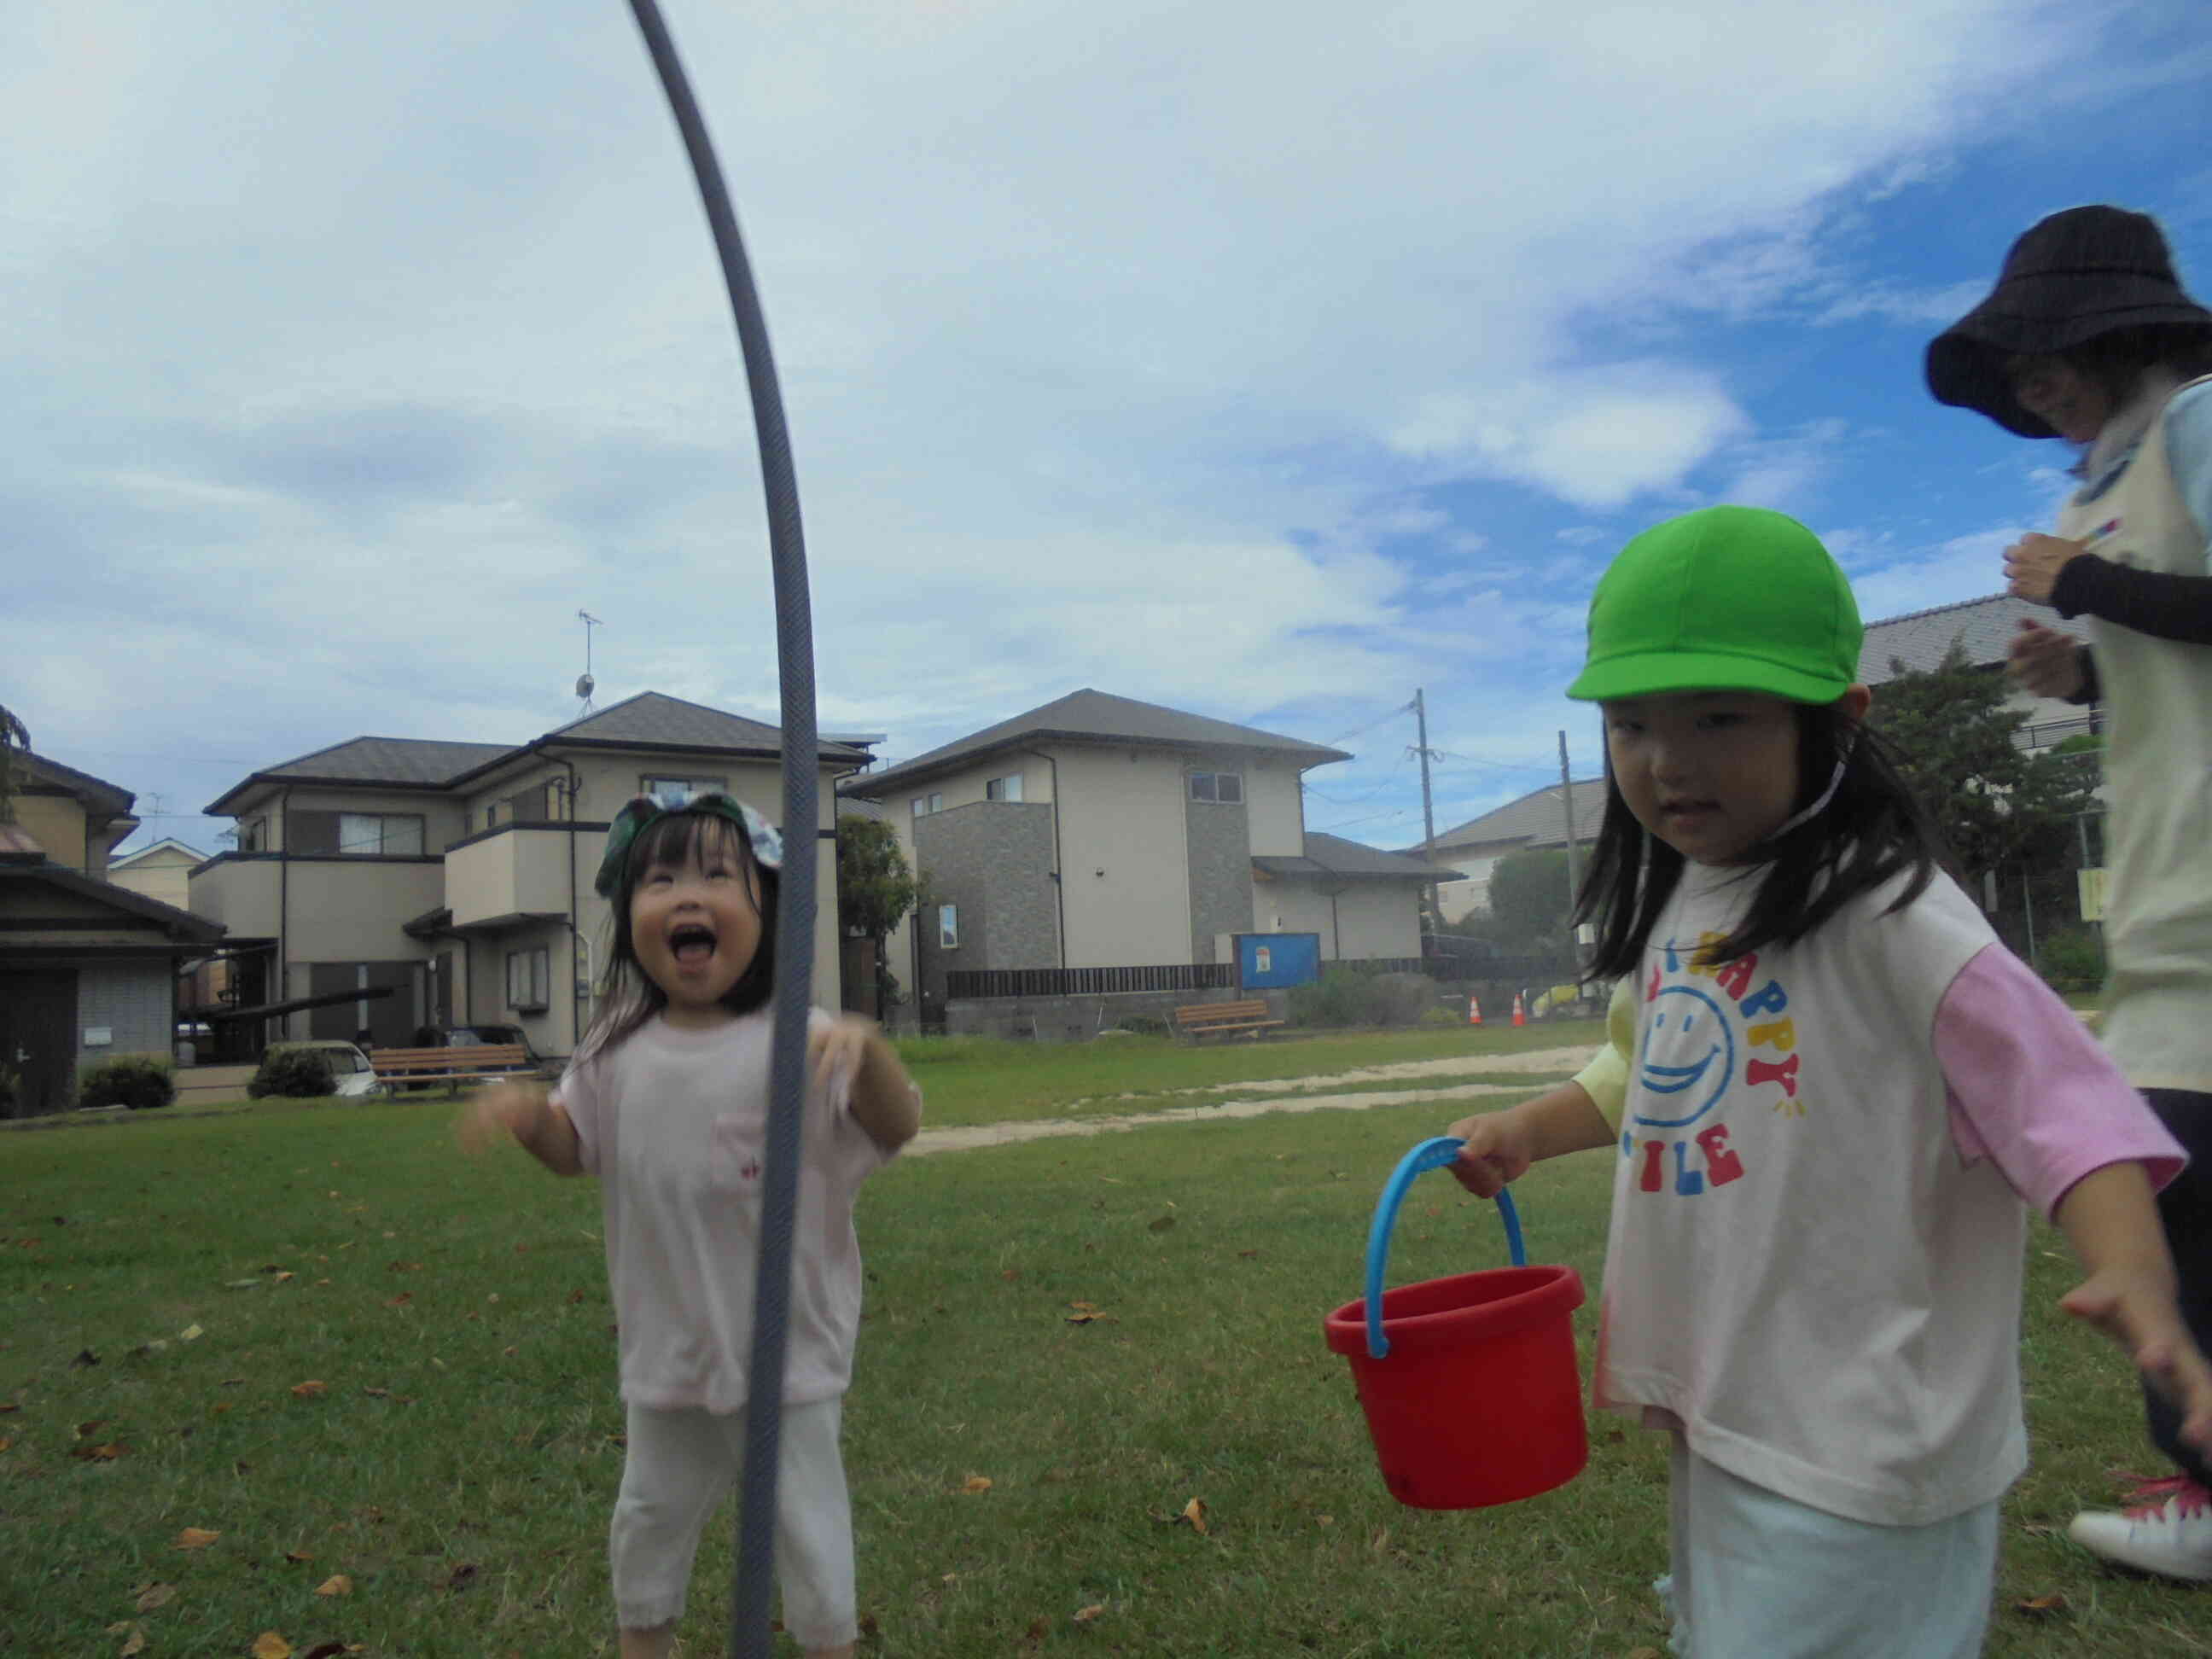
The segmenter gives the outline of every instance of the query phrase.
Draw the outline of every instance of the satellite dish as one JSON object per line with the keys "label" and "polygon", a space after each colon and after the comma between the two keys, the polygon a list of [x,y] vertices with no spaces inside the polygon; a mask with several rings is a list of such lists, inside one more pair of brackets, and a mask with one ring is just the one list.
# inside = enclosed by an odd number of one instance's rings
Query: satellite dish
{"label": "satellite dish", "polygon": [[589,699],[595,690],[595,681],[590,674],[586,673],[579,677],[575,684],[575,695],[580,699]]}

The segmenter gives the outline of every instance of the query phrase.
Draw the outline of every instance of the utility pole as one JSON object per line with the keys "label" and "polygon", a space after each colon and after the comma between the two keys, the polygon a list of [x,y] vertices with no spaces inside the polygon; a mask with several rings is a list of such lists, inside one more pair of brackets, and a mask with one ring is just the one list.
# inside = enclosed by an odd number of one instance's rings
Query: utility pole
{"label": "utility pole", "polygon": [[[1434,830],[1430,769],[1431,751],[1427,742],[1424,690],[1418,687],[1412,705],[1417,719],[1418,752],[1420,761],[1425,837],[1423,847],[1425,856],[1433,857]],[[1430,916],[1430,932],[1442,933],[1442,920],[1435,883],[1425,885],[1426,903]]]}
{"label": "utility pole", "polygon": [[1558,733],[1561,781],[1560,787],[1565,831],[1567,878],[1569,894],[1569,939],[1577,969],[1581,964],[1580,941],[1572,919],[1574,904],[1578,890],[1576,865],[1574,819],[1566,734],[1563,728]]}

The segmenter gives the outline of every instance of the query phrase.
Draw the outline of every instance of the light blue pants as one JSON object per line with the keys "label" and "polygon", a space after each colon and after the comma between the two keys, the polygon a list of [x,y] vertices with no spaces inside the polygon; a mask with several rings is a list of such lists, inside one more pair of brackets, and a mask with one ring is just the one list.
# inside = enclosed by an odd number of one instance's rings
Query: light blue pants
{"label": "light blue pants", "polygon": [[1829,1514],[1741,1480],[1696,1455],[1675,1432],[1670,1468],[1671,1579],[1659,1581],[1674,1620],[1671,1649],[1683,1659],[1974,1659],[1982,1650],[1994,1587],[2000,1504],[1996,1500],[1942,1522],[1909,1528],[1877,1525]]}

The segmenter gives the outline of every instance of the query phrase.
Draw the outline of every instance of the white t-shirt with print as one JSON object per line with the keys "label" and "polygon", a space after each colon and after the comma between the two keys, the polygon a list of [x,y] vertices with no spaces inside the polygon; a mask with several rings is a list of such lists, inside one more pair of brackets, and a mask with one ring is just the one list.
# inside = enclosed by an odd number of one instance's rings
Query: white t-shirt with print
{"label": "white t-shirt with print", "polygon": [[2027,1466],[2016,1363],[2026,1210],[1993,1161],[1968,1162],[1956,1147],[1932,1031],[1950,981],[1995,936],[1971,901],[1943,875],[1902,912],[1884,915],[1903,878],[1853,900],[1808,939],[1713,969],[1697,964],[1698,944],[1731,931],[1763,872],[1692,866],[1650,935],[1636,987],[1638,1037],[1621,1126],[1594,1394],[1599,1406],[1672,1414],[1698,1455],[1744,1479],[1827,1512],[1877,1523],[1915,1526],[1946,1518],[1997,1497]]}
{"label": "white t-shirt with print", "polygon": [[[616,1048],[571,1066],[555,1093],[577,1130],[583,1168],[601,1179],[607,1273],[618,1327],[622,1395],[626,1402],[660,1409],[691,1407],[732,1414],[745,1404],[759,1232],[773,1014],[765,1009],[705,1030],[673,1027],[655,1018]],[[854,1198],[864,1178],[889,1159],[850,1112],[850,1079],[809,1088],[803,1128],[784,1388],[787,1405],[837,1397],[848,1387],[861,1300],[861,1262],[854,1222]],[[811,1029],[829,1024],[817,1009]]]}

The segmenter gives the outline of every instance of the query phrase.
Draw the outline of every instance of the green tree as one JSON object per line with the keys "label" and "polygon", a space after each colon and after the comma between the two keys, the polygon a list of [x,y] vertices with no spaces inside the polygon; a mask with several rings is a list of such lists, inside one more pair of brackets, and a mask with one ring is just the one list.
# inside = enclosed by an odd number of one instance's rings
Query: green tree
{"label": "green tree", "polygon": [[923,901],[924,882],[910,870],[892,826],[884,821],[847,813],[837,819],[837,870],[839,924],[845,935],[866,937],[872,941],[881,1006],[896,987],[886,962],[884,939]]}
{"label": "green tree", "polygon": [[15,777],[15,762],[12,751],[17,749],[28,750],[29,743],[27,731],[20,718],[4,706],[0,706],[0,823],[10,823],[13,814],[12,796]]}
{"label": "green tree", "polygon": [[1486,936],[1509,951],[1535,952],[1564,947],[1569,937],[1569,917],[1571,908],[1565,850],[1521,848],[1499,859],[1491,871],[1488,885],[1490,926]]}
{"label": "green tree", "polygon": [[2028,753],[2014,741],[2027,715],[2008,706],[2008,684],[2002,672],[1972,665],[1956,641],[1940,665],[1928,671],[1909,672],[1893,659],[1893,677],[1878,689],[1869,720],[1896,749],[1905,776],[1929,812],[1973,890],[1988,872],[2014,866],[2041,892],[2069,884],[2077,816],[2094,808],[2094,770],[2081,753]]}

